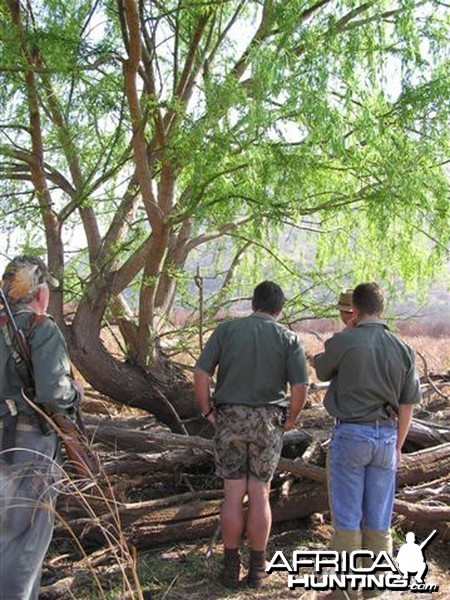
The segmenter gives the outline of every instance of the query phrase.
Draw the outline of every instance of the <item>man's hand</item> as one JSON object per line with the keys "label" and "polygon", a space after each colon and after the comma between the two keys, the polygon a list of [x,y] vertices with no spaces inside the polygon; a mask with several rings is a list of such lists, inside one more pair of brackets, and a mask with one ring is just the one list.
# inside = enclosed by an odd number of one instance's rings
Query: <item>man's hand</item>
{"label": "man's hand", "polygon": [[296,423],[298,415],[306,402],[308,386],[307,384],[295,384],[291,389],[290,403],[289,410],[287,417],[283,425],[285,432],[296,428]]}
{"label": "man's hand", "polygon": [[413,411],[413,406],[409,404],[400,404],[398,411],[397,438],[397,468],[401,463],[401,451],[408,432],[411,424]]}
{"label": "man's hand", "polygon": [[210,391],[210,375],[201,370],[197,369],[194,372],[194,382],[197,401],[200,411],[206,420],[214,427],[216,427],[217,421],[217,416],[214,410],[212,410]]}
{"label": "man's hand", "polygon": [[296,428],[296,420],[289,418],[287,418],[284,423],[283,425],[284,431],[289,431]]}
{"label": "man's hand", "polygon": [[357,316],[355,314],[352,318],[347,321],[345,325],[345,329],[350,329],[355,328],[358,324],[359,320]]}
{"label": "man's hand", "polygon": [[205,416],[205,420],[207,420],[215,429],[217,426],[217,416],[216,411],[214,411],[206,417]]}

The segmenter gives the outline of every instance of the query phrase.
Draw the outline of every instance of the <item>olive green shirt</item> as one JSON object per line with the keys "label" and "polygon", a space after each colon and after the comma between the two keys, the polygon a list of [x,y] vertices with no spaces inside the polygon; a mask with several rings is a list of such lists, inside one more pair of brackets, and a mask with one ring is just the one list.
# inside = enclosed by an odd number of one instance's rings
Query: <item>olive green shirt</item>
{"label": "olive green shirt", "polygon": [[223,404],[238,404],[256,406],[271,404],[286,405],[286,385],[306,384],[308,380],[306,363],[303,348],[296,334],[281,326],[270,314],[256,312],[249,316],[223,322],[215,330],[209,339],[196,364],[196,368],[212,375],[218,365],[217,383],[213,396],[216,406]]}
{"label": "olive green shirt", "polygon": [[397,411],[400,404],[416,404],[422,400],[413,351],[390,331],[385,323],[378,319],[363,319],[355,328],[343,330],[325,342],[325,352],[314,356],[314,365],[319,379],[323,381],[333,380],[334,392],[326,395],[325,406],[329,413],[336,418],[358,422],[385,419],[390,416],[388,405]]}
{"label": "olive green shirt", "polygon": [[[70,376],[70,365],[66,343],[60,330],[56,324],[50,317],[46,316],[33,327],[27,338],[31,353],[31,358],[35,381],[35,391],[34,402],[43,406],[49,414],[56,412],[70,411],[78,394],[72,383]],[[17,366],[5,341],[3,333],[0,328],[0,417],[9,411],[4,400],[11,399],[15,401],[19,412],[33,413],[33,409],[26,404],[21,395],[21,389],[24,384],[18,373]],[[30,310],[19,311],[15,318],[19,328],[26,334],[30,327],[32,314]]]}

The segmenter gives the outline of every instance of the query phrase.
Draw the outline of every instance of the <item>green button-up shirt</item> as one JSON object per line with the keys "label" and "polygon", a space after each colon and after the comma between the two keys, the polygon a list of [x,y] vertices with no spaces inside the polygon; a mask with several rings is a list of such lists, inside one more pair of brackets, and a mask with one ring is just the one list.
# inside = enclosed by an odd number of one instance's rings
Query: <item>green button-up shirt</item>
{"label": "green button-up shirt", "polygon": [[227,404],[241,404],[253,406],[272,404],[286,404],[286,385],[306,384],[308,380],[306,363],[303,348],[296,334],[283,327],[269,314],[257,312],[247,317],[223,322],[215,330],[209,339],[196,364],[196,368],[204,371],[212,376],[218,364],[217,383],[213,397],[216,405]]}
{"label": "green button-up shirt", "polygon": [[[35,394],[34,401],[44,407],[50,413],[65,411],[70,411],[77,396],[77,392],[73,386],[70,377],[70,365],[66,343],[62,334],[55,322],[50,317],[45,317],[32,329],[28,337],[35,380]],[[0,416],[4,415],[8,410],[4,400],[11,399],[15,401],[20,412],[32,413],[33,411],[22,398],[21,391],[23,384],[10,351],[5,342],[3,334],[0,329]],[[29,331],[32,312],[27,310],[16,315],[16,321],[20,329],[25,332]]]}
{"label": "green button-up shirt", "polygon": [[345,420],[368,421],[389,417],[386,404],[398,410],[399,404],[415,404],[420,402],[421,396],[418,377],[416,373],[414,355],[411,349],[391,332],[383,321],[376,319],[364,319],[355,328],[343,330],[325,342],[325,352],[314,356],[314,365],[319,379],[323,381],[333,380],[333,393],[327,394],[325,404],[328,411],[332,416]]}

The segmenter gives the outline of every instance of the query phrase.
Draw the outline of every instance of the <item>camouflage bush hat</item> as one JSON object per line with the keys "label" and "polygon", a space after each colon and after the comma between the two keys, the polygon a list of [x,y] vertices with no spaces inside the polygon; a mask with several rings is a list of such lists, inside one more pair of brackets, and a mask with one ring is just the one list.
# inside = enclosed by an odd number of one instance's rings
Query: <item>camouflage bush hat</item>
{"label": "camouflage bush hat", "polygon": [[14,258],[7,266],[3,275],[2,287],[5,294],[12,303],[23,302],[30,302],[35,296],[40,285],[46,283],[51,287],[56,289],[59,285],[58,280],[51,275],[47,266],[41,259],[33,256],[22,255]]}
{"label": "camouflage bush hat", "polygon": [[338,304],[336,306],[337,309],[344,312],[353,313],[352,303],[353,289],[348,289],[341,292],[339,296]]}

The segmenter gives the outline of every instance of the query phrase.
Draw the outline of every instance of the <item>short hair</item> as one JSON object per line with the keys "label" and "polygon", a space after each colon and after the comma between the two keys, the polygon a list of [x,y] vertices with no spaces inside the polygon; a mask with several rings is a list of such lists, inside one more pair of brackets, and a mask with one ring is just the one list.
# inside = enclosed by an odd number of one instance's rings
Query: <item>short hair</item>
{"label": "short hair", "polygon": [[254,290],[252,300],[252,307],[254,311],[259,311],[274,315],[280,313],[285,303],[286,299],[280,286],[274,282],[270,281],[264,281],[258,284]]}
{"label": "short hair", "polygon": [[368,282],[366,283],[362,283],[355,287],[352,300],[354,307],[364,314],[382,314],[384,307],[384,295],[379,285],[374,282]]}

